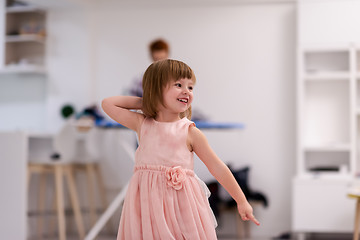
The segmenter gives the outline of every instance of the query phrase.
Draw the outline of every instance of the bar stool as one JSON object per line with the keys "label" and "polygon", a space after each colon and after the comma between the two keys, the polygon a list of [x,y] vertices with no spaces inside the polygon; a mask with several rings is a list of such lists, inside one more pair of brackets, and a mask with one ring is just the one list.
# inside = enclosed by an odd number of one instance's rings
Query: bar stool
{"label": "bar stool", "polygon": [[[108,205],[106,195],[106,191],[102,176],[99,161],[100,163],[99,143],[100,138],[98,129],[97,129],[90,125],[77,125],[77,133],[78,137],[77,148],[76,154],[73,161],[74,171],[75,175],[82,172],[86,174],[87,193],[88,207],[89,205],[90,221],[91,225],[89,229],[96,223],[98,217],[96,212],[95,195],[95,187],[97,184],[98,190],[98,194],[100,197],[101,204],[103,209],[106,209]],[[113,231],[110,221],[107,225],[108,232],[112,233]]]}
{"label": "bar stool", "polygon": [[356,200],[356,209],[355,218],[354,231],[353,240],[357,240],[359,239],[359,235],[360,219],[360,192],[353,192],[348,194],[348,197],[357,199]]}
{"label": "bar stool", "polygon": [[[32,175],[36,173],[40,175],[40,188],[38,202],[39,211],[44,212],[45,204],[46,173],[54,176],[55,181],[56,203],[56,209],[58,222],[59,238],[61,240],[66,240],[66,233],[64,197],[64,191],[63,180],[66,179],[69,191],[70,198],[75,218],[78,234],[80,239],[83,239],[85,235],[83,220],[81,214],[78,196],[73,175],[74,167],[72,161],[74,157],[76,148],[76,128],[68,121],[59,132],[59,133],[54,136],[53,143],[53,147],[57,155],[54,155],[53,158],[45,159],[29,159],[28,170],[28,190],[29,188]],[[40,217],[38,220],[38,235],[42,234],[43,219]]]}

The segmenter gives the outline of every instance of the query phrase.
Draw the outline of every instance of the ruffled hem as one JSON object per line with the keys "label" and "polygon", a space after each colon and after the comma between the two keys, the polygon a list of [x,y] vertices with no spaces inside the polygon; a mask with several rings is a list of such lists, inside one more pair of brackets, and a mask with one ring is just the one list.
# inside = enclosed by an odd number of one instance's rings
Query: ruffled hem
{"label": "ruffled hem", "polygon": [[156,165],[136,165],[134,169],[134,174],[130,182],[123,209],[118,234],[118,240],[130,240],[134,239],[138,240],[145,239],[149,240],[164,239],[188,239],[211,240],[217,239],[215,229],[216,224],[206,195],[205,184],[201,184],[199,180],[192,169],[185,169],[178,166],[172,167]]}

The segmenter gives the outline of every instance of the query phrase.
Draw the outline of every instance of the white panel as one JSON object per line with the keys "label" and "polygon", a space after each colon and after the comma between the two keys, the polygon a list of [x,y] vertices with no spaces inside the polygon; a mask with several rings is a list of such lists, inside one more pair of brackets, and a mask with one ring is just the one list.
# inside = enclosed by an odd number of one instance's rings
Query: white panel
{"label": "white panel", "polygon": [[324,0],[322,1],[300,1],[299,8],[299,43],[306,43],[319,42],[321,43],[338,42],[360,41],[360,33],[359,29],[360,19],[360,1],[356,0],[343,0],[339,1],[329,0]]}
{"label": "white panel", "polygon": [[0,177],[1,175],[0,188],[1,195],[0,202],[0,239],[10,239],[25,240],[26,238],[27,201],[26,181],[27,157],[27,141],[24,133],[18,132],[0,132],[0,160],[2,165],[0,168]]}
{"label": "white panel", "polygon": [[335,180],[308,179],[304,180],[300,179],[293,180],[294,185],[293,192],[293,230],[303,232],[351,232],[353,229],[353,225],[355,210],[355,200],[347,197],[347,192],[350,182],[346,180]]}

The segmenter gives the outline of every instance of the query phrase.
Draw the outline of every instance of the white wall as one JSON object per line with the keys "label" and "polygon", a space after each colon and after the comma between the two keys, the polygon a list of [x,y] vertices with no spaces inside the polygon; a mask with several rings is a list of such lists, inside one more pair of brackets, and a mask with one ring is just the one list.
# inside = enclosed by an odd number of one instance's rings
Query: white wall
{"label": "white wall", "polygon": [[91,105],[90,94],[90,90],[92,86],[90,85],[91,73],[90,65],[91,61],[90,57],[92,51],[91,46],[91,42],[89,37],[91,32],[88,23],[88,11],[84,8],[71,6],[73,7],[49,9],[47,14],[48,26],[48,43],[47,54],[48,84],[47,107],[47,117],[48,129],[53,130],[58,128],[62,123],[62,119],[60,114],[60,110],[63,105],[69,103],[74,105],[76,111],[79,112],[85,107]]}
{"label": "white wall", "polygon": [[[73,102],[79,110],[83,107],[95,101],[99,104],[104,97],[123,93],[129,85],[133,77],[144,71],[150,62],[147,50],[147,43],[157,37],[164,37],[171,44],[171,57],[187,62],[194,70],[198,80],[195,90],[194,107],[214,121],[244,122],[246,128],[238,132],[223,133],[206,131],[210,143],[221,158],[235,167],[251,165],[250,185],[253,189],[265,193],[269,199],[270,206],[267,210],[257,206],[254,212],[263,225],[253,230],[253,236],[275,236],[282,232],[290,230],[291,177],[294,173],[295,159],[295,3],[261,4],[215,4],[208,6],[199,3],[185,6],[169,6],[133,4],[123,4],[112,1],[102,2],[98,1],[90,5],[83,5],[84,8],[68,9],[50,9],[48,21],[49,49],[48,53],[49,75],[47,103],[48,126],[55,129],[62,121],[58,113],[62,103]],[[198,175],[206,180],[210,177],[201,164],[197,162]]]}
{"label": "white wall", "polygon": [[[157,37],[162,37],[169,41],[171,48],[171,57],[185,61],[194,69],[198,80],[195,89],[194,107],[200,110],[212,120],[242,122],[246,125],[245,129],[236,133],[206,132],[211,144],[220,157],[226,162],[231,162],[236,167],[251,164],[250,183],[253,189],[263,192],[268,196],[271,205],[267,210],[257,206],[256,213],[263,226],[253,230],[254,236],[273,236],[290,229],[290,193],[291,188],[290,179],[294,172],[295,158],[295,24],[295,6],[291,4],[267,4],[219,6],[159,7],[126,6],[114,4],[98,5],[93,13],[96,25],[94,32],[96,77],[96,99],[99,101],[106,96],[120,94],[128,87],[132,79],[146,68],[150,62],[147,50],[147,43]],[[205,180],[209,178],[205,168],[197,163],[198,173]]]}

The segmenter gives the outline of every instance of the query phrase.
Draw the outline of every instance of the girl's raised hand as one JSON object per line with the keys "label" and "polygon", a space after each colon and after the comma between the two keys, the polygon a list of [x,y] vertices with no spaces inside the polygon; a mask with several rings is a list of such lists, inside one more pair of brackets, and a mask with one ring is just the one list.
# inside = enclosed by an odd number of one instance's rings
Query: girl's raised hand
{"label": "girl's raised hand", "polygon": [[250,204],[246,201],[245,202],[237,205],[239,214],[243,221],[248,221],[250,220],[255,223],[255,224],[259,226],[260,225],[259,221],[255,218],[253,214],[253,210]]}

